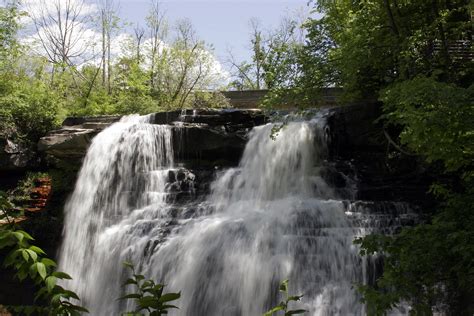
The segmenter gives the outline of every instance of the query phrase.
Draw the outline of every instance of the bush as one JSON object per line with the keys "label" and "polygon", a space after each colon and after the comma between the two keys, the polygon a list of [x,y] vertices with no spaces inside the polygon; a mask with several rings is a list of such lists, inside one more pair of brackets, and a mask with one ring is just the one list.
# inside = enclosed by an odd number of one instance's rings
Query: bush
{"label": "bush", "polygon": [[43,84],[36,82],[28,85],[19,84],[17,88],[11,92],[0,97],[0,115],[3,119],[2,124],[9,127],[13,130],[14,125],[16,137],[24,141],[36,142],[50,130],[56,127],[59,123],[58,116],[60,105],[59,98],[48,90]]}

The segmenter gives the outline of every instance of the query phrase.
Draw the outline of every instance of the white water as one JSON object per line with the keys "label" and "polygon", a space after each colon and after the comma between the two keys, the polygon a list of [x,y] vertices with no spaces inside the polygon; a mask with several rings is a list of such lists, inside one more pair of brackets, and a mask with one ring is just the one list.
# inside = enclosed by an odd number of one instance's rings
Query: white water
{"label": "white water", "polygon": [[174,170],[171,126],[149,125],[144,117],[132,117],[112,125],[95,138],[88,152],[72,196],[66,207],[65,236],[60,258],[60,269],[71,274],[73,278],[71,289],[77,292],[93,315],[116,315],[132,309],[132,305],[115,301],[124,293],[120,285],[127,276],[121,262],[130,260],[148,277],[167,284],[166,291],[181,291],[181,299],[176,303],[180,308],[171,315],[260,315],[279,301],[277,290],[280,281],[290,278],[290,294],[305,294],[298,308],[306,308],[310,315],[362,315],[365,311],[352,289],[353,283],[364,281],[362,261],[351,241],[360,231],[352,226],[346,214],[346,205],[320,176],[325,150],[323,121],[289,123],[273,142],[270,136],[272,125],[257,127],[252,130],[239,166],[222,172],[212,184],[211,194],[198,205],[192,202],[178,208],[167,202],[169,173]]}

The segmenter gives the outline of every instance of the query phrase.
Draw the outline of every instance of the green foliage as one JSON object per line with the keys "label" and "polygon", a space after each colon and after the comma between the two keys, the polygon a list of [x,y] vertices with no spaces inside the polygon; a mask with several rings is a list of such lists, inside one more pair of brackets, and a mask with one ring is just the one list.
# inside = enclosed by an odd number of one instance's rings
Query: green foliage
{"label": "green foliage", "polygon": [[18,9],[18,1],[11,1],[4,6],[0,7],[0,69],[3,70],[11,66],[8,62],[14,61],[20,52],[21,47],[16,38],[16,35],[19,29],[19,18],[23,15]]}
{"label": "green foliage", "polygon": [[163,293],[165,285],[161,284],[157,284],[152,280],[146,279],[144,275],[138,274],[135,271],[133,264],[126,262],[124,264],[131,272],[132,276],[125,282],[124,286],[133,286],[136,288],[136,292],[121,297],[120,300],[133,299],[136,305],[136,311],[123,314],[125,315],[142,315],[141,312],[146,311],[148,315],[166,315],[170,309],[177,309],[178,307],[170,303],[180,298],[181,294],[179,293]]}
{"label": "green foliage", "polygon": [[276,307],[272,308],[263,315],[264,316],[271,316],[275,314],[278,314],[278,312],[282,312],[284,316],[303,314],[308,311],[302,309],[290,310],[288,306],[290,302],[296,302],[300,300],[303,296],[303,295],[290,296],[288,292],[288,280],[284,280],[280,285],[279,287],[279,291],[284,295],[284,300],[279,303]]}
{"label": "green foliage", "polygon": [[4,267],[10,267],[16,270],[15,276],[21,281],[28,278],[34,282],[39,289],[36,294],[36,300],[44,302],[34,306],[12,306],[8,308],[21,315],[79,315],[84,312],[88,313],[87,309],[73,303],[72,300],[79,300],[79,297],[73,292],[68,290],[57,284],[57,280],[66,280],[72,278],[64,272],[56,271],[56,263],[47,257],[45,252],[40,248],[30,244],[34,239],[27,232],[17,229],[15,226],[11,211],[14,207],[9,198],[4,192],[0,192],[0,220],[5,219],[7,224],[0,225],[0,250],[9,250],[9,251],[3,263]]}
{"label": "green foliage", "polygon": [[0,74],[0,89],[3,93],[0,97],[0,120],[11,126],[15,133],[16,139],[27,140],[35,142],[49,131],[58,125],[58,115],[61,102],[56,94],[49,89],[45,84],[37,80],[10,74]]}
{"label": "green foliage", "polygon": [[313,106],[318,104],[321,88],[337,86],[345,88],[341,101],[378,98],[380,90],[394,83],[415,78],[421,75],[434,78],[439,81],[450,82],[466,87],[472,83],[474,76],[473,61],[456,52],[457,48],[451,49],[452,44],[466,52],[472,51],[470,13],[472,9],[468,0],[444,1],[413,1],[377,0],[361,1],[342,0],[340,1],[314,1],[315,11],[321,15],[317,18],[309,19],[306,23],[306,40],[304,45],[273,45],[270,56],[277,56],[278,63],[271,63],[266,72],[272,79],[277,72],[282,80],[277,80],[270,86],[270,92],[263,105],[270,107],[283,104],[302,106]]}
{"label": "green foliage", "polygon": [[384,118],[388,125],[403,126],[400,135],[400,142],[411,150],[425,157],[428,162],[441,161],[447,171],[453,171],[466,170],[473,167],[474,155],[474,85],[466,89],[450,84],[441,83],[429,78],[421,77],[399,83],[391,86],[382,91],[381,99],[384,103]]}
{"label": "green foliage", "polygon": [[[449,46],[459,40],[469,40],[471,26],[469,0],[448,1],[394,1],[390,0],[357,2],[345,0],[341,1],[319,1],[315,8],[325,15],[320,19],[314,19],[309,24],[309,28],[319,30],[315,32],[309,32],[308,41],[315,44],[313,54],[324,59],[323,67],[330,66],[336,76],[329,76],[321,78],[325,82],[342,84],[347,94],[353,98],[376,96],[381,88],[397,81],[411,79],[420,75],[433,76],[440,80],[455,82],[463,85],[472,82],[472,60],[460,59],[450,52]],[[328,43],[321,47],[318,43]],[[332,40],[324,41],[328,36]]]}
{"label": "green foliage", "polygon": [[192,96],[192,106],[195,108],[227,108],[231,106],[225,96],[221,93],[217,91],[213,92],[196,91]]}

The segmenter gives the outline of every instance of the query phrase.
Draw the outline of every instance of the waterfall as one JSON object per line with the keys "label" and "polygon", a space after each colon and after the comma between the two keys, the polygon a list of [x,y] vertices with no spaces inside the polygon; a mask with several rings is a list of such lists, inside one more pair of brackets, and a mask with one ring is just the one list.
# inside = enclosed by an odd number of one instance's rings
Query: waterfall
{"label": "waterfall", "polygon": [[181,291],[181,298],[176,304],[181,308],[170,315],[260,315],[279,302],[278,285],[284,279],[290,279],[290,294],[305,294],[298,307],[307,309],[310,315],[364,315],[365,311],[352,287],[365,279],[364,265],[352,240],[370,228],[355,226],[352,218],[357,216],[357,205],[348,201],[324,179],[326,151],[324,118],[289,123],[280,130],[275,140],[270,137],[274,126],[270,124],[253,128],[239,165],[220,172],[213,182],[208,197],[174,204],[173,196],[177,185],[183,185],[182,190],[192,191],[193,174],[175,166],[171,126],[150,124],[147,117],[126,117],[94,137],[79,175],[74,192],[65,209],[65,235],[60,257],[60,269],[71,274],[74,280],[67,285],[79,294],[92,315],[118,315],[133,308],[131,303],[116,301],[124,292],[121,286],[127,276],[121,262],[130,260],[148,277],[167,284],[166,291]]}
{"label": "waterfall", "polygon": [[168,170],[173,166],[174,158],[171,137],[171,130],[169,126],[148,124],[149,117],[129,116],[109,127],[95,137],[88,151],[78,177],[74,192],[65,207],[64,239],[59,258],[60,268],[70,274],[73,278],[71,288],[78,293],[94,315],[112,315],[115,309],[105,311],[101,308],[103,304],[113,306],[120,294],[120,276],[122,269],[121,247],[124,245],[113,239],[117,233],[126,233],[126,224],[132,216],[149,206],[155,208],[146,215],[159,218],[160,206],[166,204],[165,188]]}

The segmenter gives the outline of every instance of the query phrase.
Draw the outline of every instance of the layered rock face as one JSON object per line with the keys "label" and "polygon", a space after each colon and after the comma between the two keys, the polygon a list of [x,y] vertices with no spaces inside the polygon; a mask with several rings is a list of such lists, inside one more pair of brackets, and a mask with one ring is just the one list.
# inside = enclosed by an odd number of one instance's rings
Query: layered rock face
{"label": "layered rock face", "polygon": [[[219,163],[234,164],[238,162],[246,140],[246,134],[252,127],[263,124],[268,120],[261,110],[224,110],[200,109],[198,110],[189,110],[165,112],[150,114],[153,124],[166,124],[174,126],[173,131],[173,139],[178,161],[185,161],[190,164],[201,163]],[[64,122],[62,128],[51,132],[40,140],[38,147],[39,151],[45,153],[53,164],[63,163],[72,164],[80,164],[87,151],[93,137],[106,127],[119,120],[120,116],[105,116],[97,117],[67,118]]]}
{"label": "layered rock face", "polygon": [[[358,180],[358,198],[365,200],[396,200],[414,202],[419,202],[419,197],[425,195],[430,180],[412,157],[396,157],[390,161],[387,157],[387,144],[381,124],[375,122],[381,113],[381,105],[377,103],[363,104],[329,108],[324,110],[328,126],[328,144],[329,158],[337,169]],[[196,170],[207,183],[216,169],[237,164],[241,156],[247,140],[247,134],[252,127],[264,124],[271,119],[261,110],[255,109],[244,110],[234,109],[189,109],[151,114],[150,121],[156,124],[167,124],[172,126],[174,157],[180,167]],[[94,136],[106,127],[120,120],[121,116],[102,116],[100,117],[81,117],[67,118],[59,130],[52,131],[39,141],[38,150],[46,155],[49,165],[53,167],[78,169]],[[327,174],[328,181],[336,186],[346,186],[345,180],[336,174]]]}

